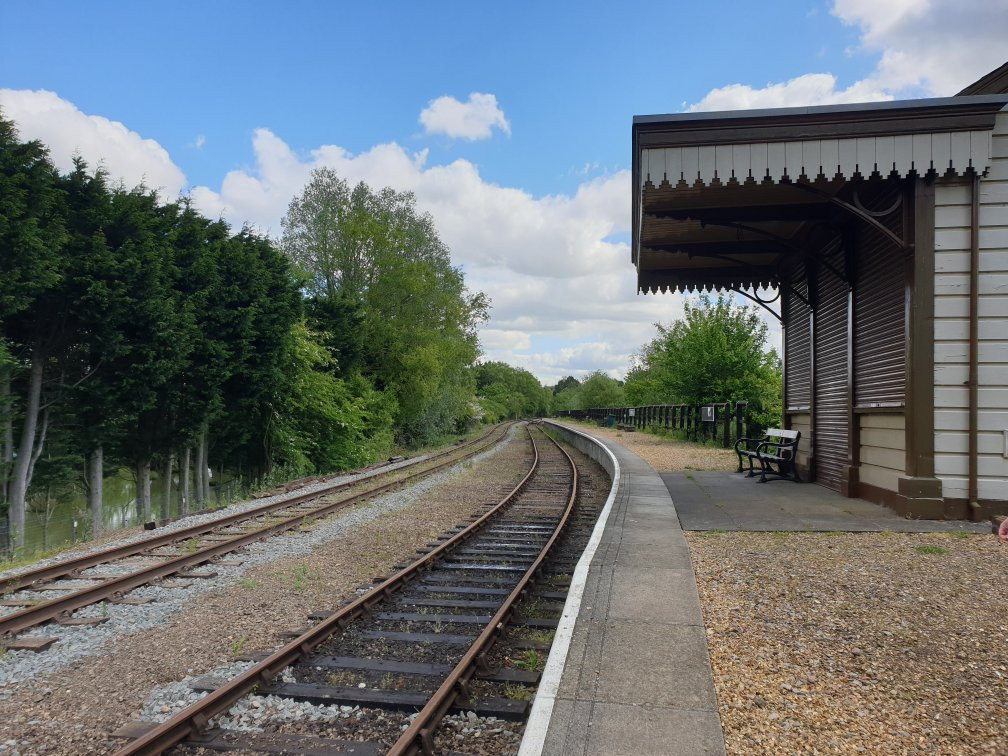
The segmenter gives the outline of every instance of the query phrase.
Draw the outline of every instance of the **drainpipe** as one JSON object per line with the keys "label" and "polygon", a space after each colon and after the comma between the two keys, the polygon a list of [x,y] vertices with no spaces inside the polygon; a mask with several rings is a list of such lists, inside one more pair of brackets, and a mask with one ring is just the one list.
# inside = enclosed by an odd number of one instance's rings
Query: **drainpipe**
{"label": "drainpipe", "polygon": [[978,361],[979,249],[979,176],[974,172],[972,177],[971,210],[970,289],[969,314],[969,342],[968,407],[969,420],[968,457],[968,500],[971,518],[976,521],[980,519],[981,512],[978,502],[978,473],[977,469],[978,451]]}

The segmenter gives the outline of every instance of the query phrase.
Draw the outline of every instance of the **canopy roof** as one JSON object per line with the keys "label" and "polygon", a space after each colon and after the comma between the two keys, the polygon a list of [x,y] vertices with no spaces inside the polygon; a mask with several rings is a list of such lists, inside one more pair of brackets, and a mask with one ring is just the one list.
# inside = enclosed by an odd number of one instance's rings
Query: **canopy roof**
{"label": "canopy roof", "polygon": [[992,131],[996,114],[1008,104],[1007,95],[977,96],[854,105],[634,117],[633,127],[633,230],[632,259],[638,270],[638,288],[642,291],[776,287],[783,260],[806,249],[823,225],[850,213],[866,215],[856,190],[861,181],[893,181],[913,175],[983,173],[990,162]]}

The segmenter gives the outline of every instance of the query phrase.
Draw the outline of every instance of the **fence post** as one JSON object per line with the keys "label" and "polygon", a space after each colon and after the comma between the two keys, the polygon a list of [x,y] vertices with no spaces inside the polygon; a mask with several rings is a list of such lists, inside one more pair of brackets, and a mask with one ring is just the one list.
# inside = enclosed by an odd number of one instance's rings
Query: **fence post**
{"label": "fence post", "polygon": [[747,409],[747,402],[737,401],[735,404],[735,413],[736,435],[737,438],[743,438],[743,423],[746,407]]}
{"label": "fence post", "polygon": [[728,448],[730,444],[730,422],[732,415],[732,406],[730,402],[725,402],[724,406],[723,429],[723,448]]}

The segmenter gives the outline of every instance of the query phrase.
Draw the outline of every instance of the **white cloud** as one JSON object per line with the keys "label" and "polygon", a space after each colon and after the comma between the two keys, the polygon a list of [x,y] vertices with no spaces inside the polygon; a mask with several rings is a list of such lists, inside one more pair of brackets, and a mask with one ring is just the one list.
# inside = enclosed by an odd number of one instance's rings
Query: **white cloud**
{"label": "white cloud", "polygon": [[949,96],[1004,62],[1005,48],[1004,41],[1008,36],[1008,2],[1004,0],[959,0],[952,2],[937,0],[835,0],[832,13],[844,23],[859,28],[860,40],[854,52],[879,57],[876,66],[869,76],[838,90],[836,77],[829,73],[811,73],[761,87],[737,83],[715,89],[689,107],[689,111],[701,111],[832,104],[930,96]]}
{"label": "white cloud", "polygon": [[834,0],[833,14],[847,24],[857,26],[861,32],[861,49],[869,54],[882,54],[877,68],[870,78],[880,87],[897,94],[952,95],[981,76],[1005,62],[1005,41],[1008,37],[1008,2],[1004,0],[896,0]]}
{"label": "white cloud", "polygon": [[471,141],[490,138],[494,127],[510,135],[510,125],[493,94],[473,92],[466,103],[447,95],[442,96],[430,101],[418,118],[428,134],[444,134],[452,138],[459,138]]}
{"label": "white cloud", "polygon": [[826,73],[814,73],[803,75],[782,83],[771,83],[761,89],[742,84],[733,84],[712,90],[700,101],[690,106],[689,111],[715,111],[741,109],[772,108],[814,104],[819,105],[861,102],[893,99],[891,95],[867,82],[857,82],[847,89],[837,90],[836,77]]}
{"label": "white cloud", "polygon": [[535,197],[523,190],[488,183],[473,163],[460,159],[444,165],[429,165],[427,151],[412,153],[395,143],[378,145],[356,155],[335,145],[323,145],[303,155],[296,154],[280,137],[265,128],[253,133],[254,166],[226,174],[219,188],[195,187],[191,194],[198,208],[212,216],[221,215],[237,226],[247,221],[278,236],[281,218],[290,200],[301,191],[314,168],[328,166],[348,180],[415,192],[419,208],[431,213],[456,262],[464,267],[469,286],[485,292],[493,301],[492,320],[480,330],[486,356],[529,368],[543,380],[554,381],[570,373],[582,375],[598,368],[617,375],[626,371],[631,353],[653,335],[653,323],[681,313],[680,297],[637,297],[635,276],[626,243],[608,240],[629,230],[630,173],[623,171],[582,183],[575,193]]}
{"label": "white cloud", "polygon": [[164,197],[174,199],[186,184],[185,176],[163,147],[153,139],[146,139],[120,122],[96,115],[85,114],[74,105],[51,91],[0,89],[0,107],[5,117],[15,122],[22,139],[37,139],[48,145],[53,163],[63,172],[71,169],[73,155],[78,153],[92,166],[102,165],[114,180],[122,180],[129,188],[143,183],[150,188],[159,190]]}
{"label": "white cloud", "polygon": [[202,150],[206,143],[206,137],[202,134],[198,134],[195,139],[192,146],[197,150]]}

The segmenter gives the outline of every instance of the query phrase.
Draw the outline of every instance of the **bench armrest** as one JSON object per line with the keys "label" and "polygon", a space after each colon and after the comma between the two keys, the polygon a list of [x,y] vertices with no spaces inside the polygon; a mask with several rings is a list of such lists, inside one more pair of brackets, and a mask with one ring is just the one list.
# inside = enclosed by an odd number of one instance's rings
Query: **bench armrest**
{"label": "bench armrest", "polygon": [[737,454],[740,451],[753,451],[755,450],[748,445],[753,444],[758,450],[758,445],[767,441],[769,437],[765,436],[760,438],[739,438],[735,444],[735,450]]}

